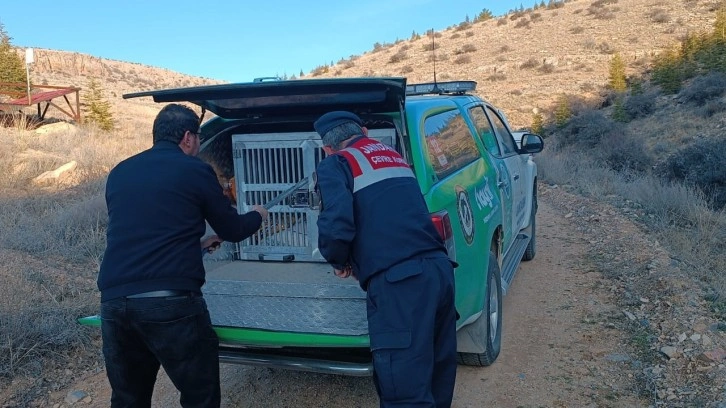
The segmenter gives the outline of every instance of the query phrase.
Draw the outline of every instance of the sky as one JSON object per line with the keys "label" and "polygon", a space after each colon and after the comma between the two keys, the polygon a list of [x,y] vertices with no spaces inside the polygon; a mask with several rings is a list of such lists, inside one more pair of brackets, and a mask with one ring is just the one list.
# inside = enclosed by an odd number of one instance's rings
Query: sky
{"label": "sky", "polygon": [[248,82],[258,77],[299,75],[301,71],[307,73],[317,67],[372,50],[375,43],[392,43],[399,39],[409,39],[414,31],[420,35],[431,29],[438,31],[476,17],[483,10],[488,8],[496,17],[522,5],[526,8],[535,4],[534,0],[525,2],[508,0],[347,0],[271,1],[219,0],[215,1],[161,0],[42,0],[26,1],[0,0],[0,19],[14,46],[70,51],[111,59],[159,67],[186,74],[230,82]]}

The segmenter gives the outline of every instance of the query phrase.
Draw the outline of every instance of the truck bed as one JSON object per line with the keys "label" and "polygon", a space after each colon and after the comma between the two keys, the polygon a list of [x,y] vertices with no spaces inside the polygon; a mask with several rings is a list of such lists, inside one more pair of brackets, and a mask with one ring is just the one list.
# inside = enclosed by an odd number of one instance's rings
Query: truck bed
{"label": "truck bed", "polygon": [[368,334],[366,314],[366,295],[353,278],[342,279],[335,276],[328,264],[308,262],[206,261],[207,281],[202,289],[209,309],[213,325],[217,326],[315,334],[326,334],[356,336]]}

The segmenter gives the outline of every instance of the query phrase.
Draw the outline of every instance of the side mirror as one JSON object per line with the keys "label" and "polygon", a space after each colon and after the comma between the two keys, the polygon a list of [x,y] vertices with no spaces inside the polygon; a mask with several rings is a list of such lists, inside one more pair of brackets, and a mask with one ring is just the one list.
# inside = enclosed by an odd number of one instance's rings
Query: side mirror
{"label": "side mirror", "polygon": [[521,138],[521,144],[520,153],[530,154],[537,153],[541,152],[544,147],[544,142],[541,136],[534,134],[528,133],[524,133]]}

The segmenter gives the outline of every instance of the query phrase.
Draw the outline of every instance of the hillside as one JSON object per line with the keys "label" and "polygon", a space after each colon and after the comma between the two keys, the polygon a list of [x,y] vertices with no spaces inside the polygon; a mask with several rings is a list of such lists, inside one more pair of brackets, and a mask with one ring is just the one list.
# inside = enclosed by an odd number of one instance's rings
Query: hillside
{"label": "hillside", "polygon": [[[504,110],[514,127],[526,127],[531,124],[533,108],[538,108],[544,112],[551,112],[556,98],[563,94],[572,95],[598,103],[608,77],[609,64],[613,54],[618,51],[626,63],[626,72],[630,75],[639,75],[647,70],[653,56],[674,45],[689,32],[698,32],[711,29],[718,2],[710,0],[577,0],[564,3],[560,8],[549,9],[545,8],[515,13],[485,21],[455,25],[434,35],[437,80],[469,79],[477,81],[479,94]],[[433,81],[433,66],[432,37],[418,33],[420,38],[400,40],[392,44],[376,44],[370,52],[339,61],[332,66],[321,65],[306,77],[347,76],[406,76],[410,83]]]}
{"label": "hillside", "polygon": [[[30,77],[32,83],[40,85],[67,86],[86,88],[91,77],[100,83],[107,99],[112,105],[112,111],[122,127],[135,128],[140,123],[150,124],[158,110],[158,106],[148,98],[125,100],[120,97],[125,93],[157,89],[217,84],[223,82],[214,79],[191,76],[165,69],[136,63],[105,59],[75,52],[44,49],[34,49],[35,62],[31,66]],[[51,108],[49,116],[65,119],[65,116]],[[19,53],[25,51],[18,49]]]}
{"label": "hillside", "polygon": [[[434,68],[432,47],[435,43],[437,81],[468,79],[478,81],[478,93],[504,110],[514,127],[527,127],[531,124],[533,108],[537,108],[546,113],[552,112],[555,99],[564,94],[598,104],[608,77],[609,62],[616,51],[624,58],[628,75],[639,75],[647,70],[654,56],[677,43],[689,32],[710,30],[719,1],[714,0],[572,0],[550,10],[546,7],[521,11],[481,22],[462,22],[432,36],[413,32],[411,38],[388,43],[384,39],[372,45],[371,51],[341,60],[331,66],[323,64],[302,77],[407,76],[409,83],[433,81]],[[123,101],[120,97],[124,92],[219,83],[213,79],[190,76],[164,69],[128,62],[110,60],[73,52],[38,49],[31,73],[33,83],[84,87],[91,76],[100,80],[122,122],[152,120],[156,107],[148,100]]]}

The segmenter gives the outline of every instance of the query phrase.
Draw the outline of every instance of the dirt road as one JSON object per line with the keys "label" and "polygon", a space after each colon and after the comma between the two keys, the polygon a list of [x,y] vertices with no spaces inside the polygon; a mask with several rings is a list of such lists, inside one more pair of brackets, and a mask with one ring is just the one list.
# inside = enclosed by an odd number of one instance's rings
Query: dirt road
{"label": "dirt road", "polygon": [[[567,217],[558,210],[546,193],[542,195],[538,219],[538,252],[535,259],[522,265],[504,301],[502,352],[495,364],[487,368],[459,367],[453,405],[458,408],[491,406],[504,407],[599,407],[606,406],[629,407],[649,406],[647,402],[639,398],[637,388],[630,372],[632,363],[621,346],[622,334],[609,320],[622,315],[608,298],[610,292],[603,289],[606,284],[597,273],[591,272],[587,262],[588,244]],[[221,365],[223,407],[378,407],[378,401],[371,379],[312,374],[256,367]],[[85,402],[77,402],[78,406],[108,406],[109,392],[104,371],[80,381],[71,389],[58,393],[57,402],[65,407],[63,400],[69,391],[82,390],[89,394]],[[178,393],[162,373],[155,393],[155,407],[178,407]]]}

